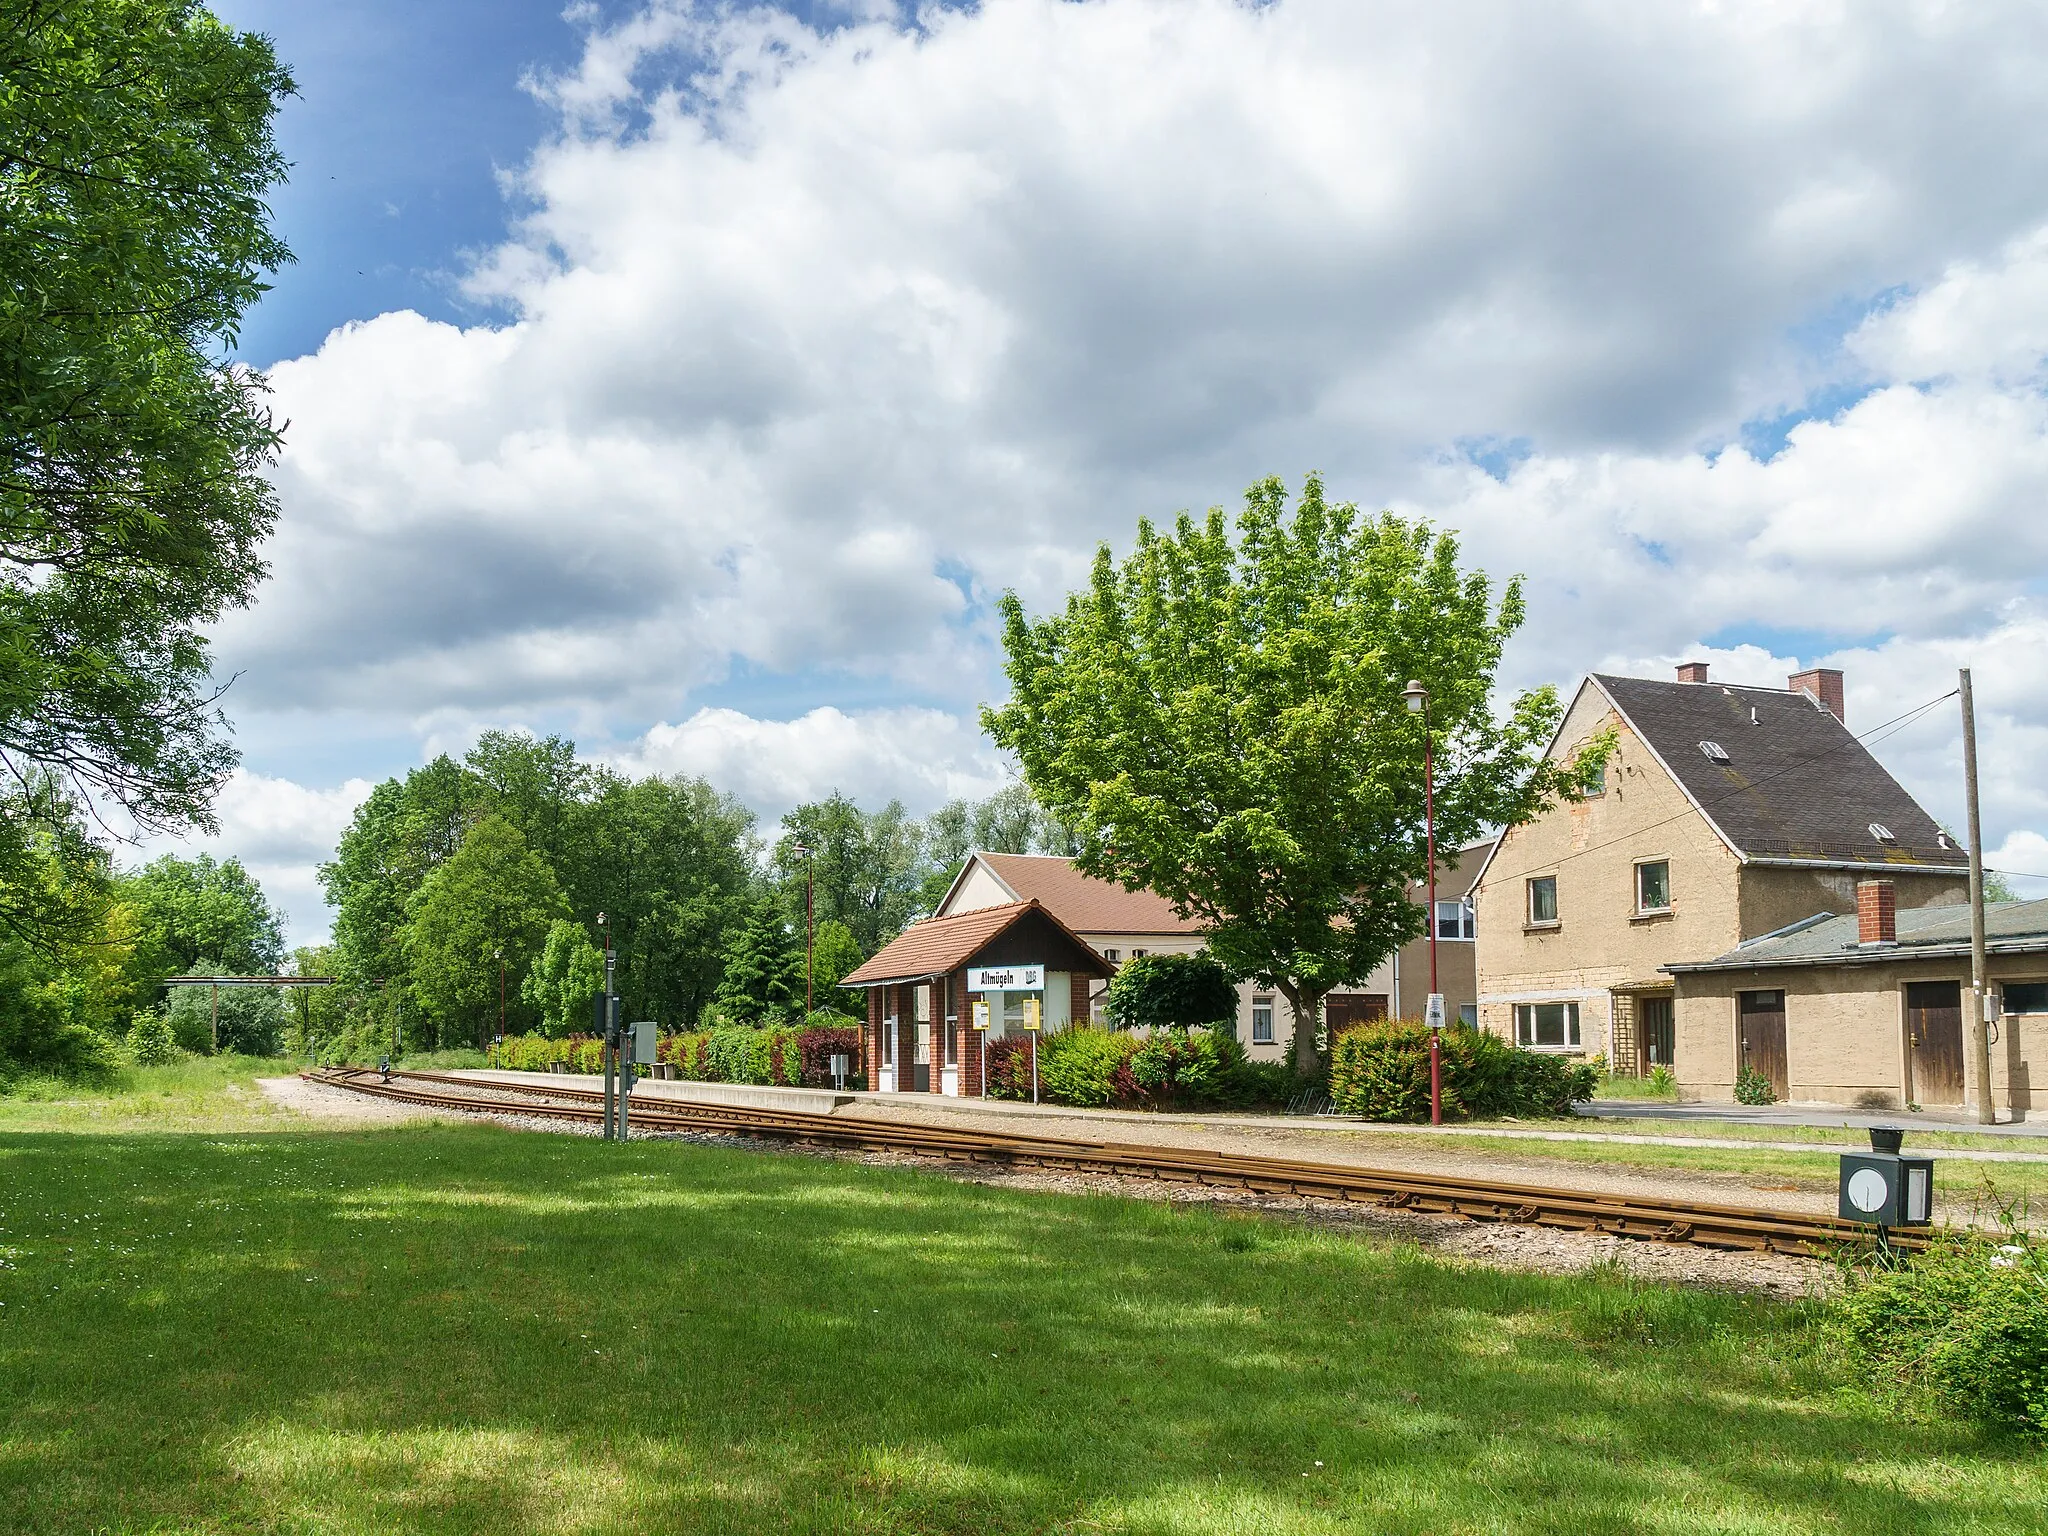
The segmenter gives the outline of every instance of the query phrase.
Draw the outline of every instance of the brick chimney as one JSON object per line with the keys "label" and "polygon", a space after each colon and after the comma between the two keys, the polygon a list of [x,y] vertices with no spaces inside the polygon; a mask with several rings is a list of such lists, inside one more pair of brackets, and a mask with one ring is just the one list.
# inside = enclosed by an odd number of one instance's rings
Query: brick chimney
{"label": "brick chimney", "polygon": [[1677,666],[1677,681],[1684,683],[1707,683],[1709,679],[1709,667],[1707,663],[1699,662],[1688,662]]}
{"label": "brick chimney", "polygon": [[1857,883],[1858,931],[1859,945],[1896,944],[1896,887],[1892,880],[1864,880]]}
{"label": "brick chimney", "polygon": [[1811,696],[1838,719],[1846,723],[1843,676],[1841,670],[1816,668],[1788,677],[1788,686],[1791,690],[1803,692]]}

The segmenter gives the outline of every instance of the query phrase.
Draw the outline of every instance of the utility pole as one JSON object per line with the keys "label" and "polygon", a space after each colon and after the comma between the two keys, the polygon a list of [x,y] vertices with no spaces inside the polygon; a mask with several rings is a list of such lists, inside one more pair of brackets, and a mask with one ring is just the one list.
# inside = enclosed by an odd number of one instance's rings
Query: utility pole
{"label": "utility pole", "polygon": [[1971,1049],[1977,1084],[1977,1119],[1980,1124],[1995,1124],[1996,1115],[1991,1085],[1991,1067],[1987,1020],[1987,965],[1984,900],[1984,878],[1972,682],[1970,668],[1958,671],[1966,789],[1972,972],[1971,1001],[1969,1015]]}
{"label": "utility pole", "polygon": [[800,840],[793,846],[793,852],[804,860],[806,868],[806,1019],[815,1010],[814,995],[814,864],[812,849]]}
{"label": "utility pole", "polygon": [[604,1139],[612,1139],[616,1136],[615,1075],[616,1010],[614,1000],[614,959],[609,928],[606,924],[604,914],[600,913],[597,921],[605,929],[604,988],[599,1008],[599,1024],[605,1080],[604,1087]]}

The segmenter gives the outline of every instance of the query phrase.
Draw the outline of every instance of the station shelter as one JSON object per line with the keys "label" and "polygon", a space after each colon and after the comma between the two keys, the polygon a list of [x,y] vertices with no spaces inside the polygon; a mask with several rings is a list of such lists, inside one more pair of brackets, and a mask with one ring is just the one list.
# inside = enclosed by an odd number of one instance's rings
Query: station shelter
{"label": "station shelter", "polygon": [[1054,1032],[1087,1019],[1090,989],[1117,968],[1034,899],[916,922],[840,983],[843,988],[867,990],[868,1002],[860,1068],[870,1087],[885,1092],[923,1092],[952,1096],[982,1097],[984,1052],[997,1040],[1031,1031]]}

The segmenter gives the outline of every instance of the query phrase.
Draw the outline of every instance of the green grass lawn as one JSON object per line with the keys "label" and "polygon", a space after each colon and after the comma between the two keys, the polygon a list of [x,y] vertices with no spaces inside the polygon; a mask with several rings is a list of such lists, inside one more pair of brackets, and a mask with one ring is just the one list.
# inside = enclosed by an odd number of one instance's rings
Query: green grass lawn
{"label": "green grass lawn", "polygon": [[1811,1309],[1645,1285],[1618,1273],[1566,1280],[1444,1264],[1410,1248],[1150,1203],[990,1190],[915,1172],[672,1144],[618,1146],[476,1126],[427,1126],[354,1133],[21,1129],[34,1105],[15,1105],[0,1126],[0,1529],[25,1531],[498,1532],[1939,1532],[2040,1530],[2048,1503],[2048,1462],[2036,1448],[1889,1411],[1832,1362]]}

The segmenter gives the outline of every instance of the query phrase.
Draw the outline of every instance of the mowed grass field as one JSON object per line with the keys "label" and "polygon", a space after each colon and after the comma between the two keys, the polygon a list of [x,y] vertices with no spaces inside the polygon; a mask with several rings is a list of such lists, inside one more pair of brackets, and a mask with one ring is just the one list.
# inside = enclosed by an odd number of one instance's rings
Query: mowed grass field
{"label": "mowed grass field", "polygon": [[[2042,1530],[2048,1523],[2048,1462],[2037,1448],[1889,1409],[1833,1361],[1814,1309],[1645,1285],[1619,1273],[1562,1279],[1443,1264],[1406,1247],[1153,1203],[984,1189],[913,1171],[670,1143],[625,1146],[467,1125],[319,1133],[238,1099],[236,1070],[162,1091],[155,1111],[84,1118],[64,1104],[0,1106],[0,1530],[42,1532],[772,1532],[1946,1532]],[[189,1128],[207,1102],[242,1129]]]}

